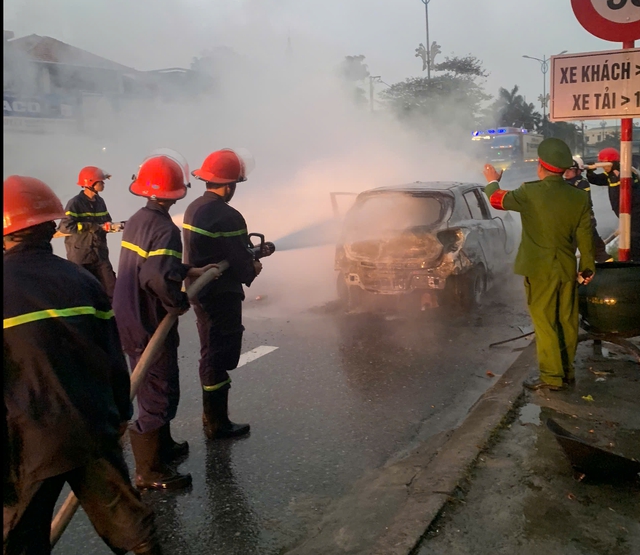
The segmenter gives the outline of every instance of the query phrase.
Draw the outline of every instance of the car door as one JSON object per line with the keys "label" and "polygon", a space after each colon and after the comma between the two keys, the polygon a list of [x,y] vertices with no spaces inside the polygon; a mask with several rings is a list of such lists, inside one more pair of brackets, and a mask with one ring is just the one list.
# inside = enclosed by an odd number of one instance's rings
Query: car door
{"label": "car door", "polygon": [[504,251],[505,241],[506,236],[502,224],[491,217],[486,197],[480,188],[474,188],[465,192],[463,196],[470,210],[474,223],[474,227],[477,231],[478,241],[484,255],[484,259],[488,270],[491,272],[495,271],[499,258]]}
{"label": "car door", "polygon": [[474,202],[466,197],[468,191],[458,190],[456,193],[456,212],[459,218],[458,226],[466,230],[466,237],[464,243],[464,253],[471,261],[474,266],[478,264],[487,265],[485,251],[483,246],[484,240],[484,230],[481,222],[478,218],[477,202],[475,205],[476,209],[474,212]]}

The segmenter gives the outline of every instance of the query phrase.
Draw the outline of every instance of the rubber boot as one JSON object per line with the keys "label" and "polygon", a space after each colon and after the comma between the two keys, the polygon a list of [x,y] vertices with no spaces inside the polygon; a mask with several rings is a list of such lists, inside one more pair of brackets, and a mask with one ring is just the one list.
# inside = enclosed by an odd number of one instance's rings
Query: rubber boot
{"label": "rubber boot", "polygon": [[187,441],[181,442],[176,442],[172,437],[171,433],[170,422],[168,422],[160,428],[159,432],[160,440],[160,455],[163,461],[167,463],[174,463],[187,457],[189,453],[189,445]]}
{"label": "rubber boot", "polygon": [[250,424],[238,424],[231,422],[228,416],[228,402],[229,388],[213,391],[203,391],[203,422],[205,433],[208,439],[224,439],[241,437],[249,433],[250,429]]}
{"label": "rubber boot", "polygon": [[130,429],[129,434],[136,465],[136,474],[135,485],[139,489],[173,490],[186,488],[193,482],[190,474],[179,474],[162,461],[160,454],[160,430],[142,434]]}

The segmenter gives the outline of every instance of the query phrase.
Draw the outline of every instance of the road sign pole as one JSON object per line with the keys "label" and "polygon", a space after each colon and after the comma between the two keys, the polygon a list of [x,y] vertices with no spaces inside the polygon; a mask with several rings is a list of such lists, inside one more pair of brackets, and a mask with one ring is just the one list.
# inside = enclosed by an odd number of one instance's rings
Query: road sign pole
{"label": "road sign pole", "polygon": [[[632,154],[633,122],[633,118],[623,118],[621,121],[621,141],[620,184],[619,217],[619,261],[630,261],[631,233],[632,177]],[[631,49],[635,47],[635,41],[625,41],[623,44],[623,49]]]}

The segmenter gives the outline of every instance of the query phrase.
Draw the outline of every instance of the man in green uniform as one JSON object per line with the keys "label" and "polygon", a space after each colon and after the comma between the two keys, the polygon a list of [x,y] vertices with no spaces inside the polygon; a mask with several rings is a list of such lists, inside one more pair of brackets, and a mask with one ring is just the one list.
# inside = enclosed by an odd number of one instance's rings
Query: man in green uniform
{"label": "man in green uniform", "polygon": [[[522,236],[515,264],[515,273],[525,276],[527,301],[535,330],[540,376],[525,381],[523,386],[534,390],[541,389],[558,390],[575,382],[573,363],[577,346],[579,322],[578,310],[577,277],[587,282],[592,278],[595,268],[593,239],[591,225],[591,213],[588,193],[572,186],[563,179],[563,174],[573,163],[570,149],[562,140],[549,137],[538,146],[538,181],[528,182],[513,191],[501,190],[499,184],[502,174],[489,164],[484,167],[484,174],[488,182],[485,191],[493,208],[521,212]],[[576,245],[581,255],[578,275],[576,255]]]}

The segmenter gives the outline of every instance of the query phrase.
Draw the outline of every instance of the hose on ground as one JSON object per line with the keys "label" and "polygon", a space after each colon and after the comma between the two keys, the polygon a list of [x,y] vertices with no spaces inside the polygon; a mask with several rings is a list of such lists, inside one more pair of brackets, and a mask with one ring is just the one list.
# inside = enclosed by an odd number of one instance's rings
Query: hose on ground
{"label": "hose on ground", "polygon": [[[178,319],[178,315],[167,314],[158,327],[148,343],[131,375],[130,384],[130,397],[132,401],[145,377],[148,369],[156,357],[170,330]],[[50,537],[51,548],[54,547],[67,527],[79,506],[79,501],[72,491],[66,499],[52,521]],[[186,291],[189,300],[193,300],[197,295],[207,284],[221,275],[230,266],[226,260],[217,264],[217,268],[210,269],[194,282]]]}

